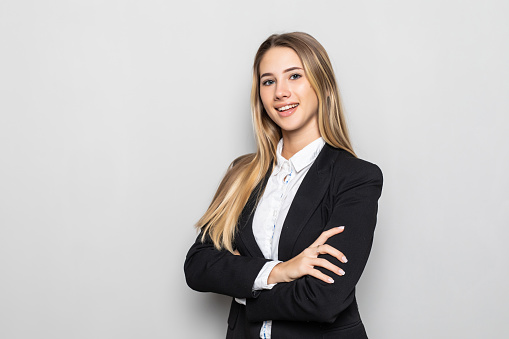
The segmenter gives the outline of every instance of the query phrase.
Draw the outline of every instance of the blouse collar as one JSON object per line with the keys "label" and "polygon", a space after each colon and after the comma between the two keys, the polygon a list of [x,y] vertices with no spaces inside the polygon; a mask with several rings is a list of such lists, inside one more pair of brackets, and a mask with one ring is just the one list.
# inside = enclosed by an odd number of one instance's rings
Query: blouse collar
{"label": "blouse collar", "polygon": [[292,167],[298,172],[305,168],[313,163],[322,149],[325,144],[325,142],[321,136],[306,146],[287,160],[281,155],[283,147],[283,139],[281,138],[277,146],[277,150],[276,154],[277,162],[274,170],[273,175],[277,174],[281,169],[284,163],[289,162]]}

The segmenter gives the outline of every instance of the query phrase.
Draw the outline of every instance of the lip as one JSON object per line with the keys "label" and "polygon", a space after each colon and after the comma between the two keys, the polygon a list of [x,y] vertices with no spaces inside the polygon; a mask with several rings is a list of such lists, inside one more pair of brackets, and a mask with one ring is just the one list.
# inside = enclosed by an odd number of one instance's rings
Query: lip
{"label": "lip", "polygon": [[[296,111],[299,106],[299,104],[297,103],[284,103],[286,104],[282,104],[275,106],[277,114],[282,117],[286,117],[290,116]],[[297,104],[297,106],[282,112],[281,113],[278,109],[285,106],[290,105],[295,105],[293,104]]]}
{"label": "lip", "polygon": [[282,103],[274,106],[277,110],[278,109],[285,106],[289,105],[293,105],[297,104],[298,106],[298,103],[296,102],[290,102],[286,103]]}
{"label": "lip", "polygon": [[296,107],[289,109],[285,111],[281,112],[277,110],[276,110],[279,116],[283,117],[287,117],[292,115],[297,109],[300,106],[296,106]]}

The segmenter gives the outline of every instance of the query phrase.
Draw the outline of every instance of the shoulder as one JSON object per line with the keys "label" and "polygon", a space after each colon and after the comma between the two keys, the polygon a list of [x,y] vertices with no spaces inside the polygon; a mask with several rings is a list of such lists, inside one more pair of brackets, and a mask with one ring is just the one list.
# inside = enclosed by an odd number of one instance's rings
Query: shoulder
{"label": "shoulder", "polygon": [[221,191],[234,184],[238,176],[251,162],[255,155],[253,154],[247,154],[238,157],[231,162],[226,171],[216,193],[216,195]]}
{"label": "shoulder", "polygon": [[381,169],[375,164],[365,160],[356,157],[347,151],[339,148],[335,148],[329,145],[326,145],[330,150],[334,155],[331,160],[333,161],[333,168],[335,172],[341,172],[344,174],[365,177],[379,178],[382,179],[383,175]]}
{"label": "shoulder", "polygon": [[251,153],[247,154],[240,156],[233,160],[228,168],[228,170],[235,169],[246,166],[248,164],[254,159],[255,155],[254,153]]}
{"label": "shoulder", "polygon": [[332,169],[332,176],[334,181],[341,186],[347,186],[356,185],[364,183],[373,183],[378,184],[381,186],[383,182],[383,175],[381,169],[375,164],[365,160],[356,157],[347,151],[339,148],[335,148],[329,145],[325,145],[331,155]]}

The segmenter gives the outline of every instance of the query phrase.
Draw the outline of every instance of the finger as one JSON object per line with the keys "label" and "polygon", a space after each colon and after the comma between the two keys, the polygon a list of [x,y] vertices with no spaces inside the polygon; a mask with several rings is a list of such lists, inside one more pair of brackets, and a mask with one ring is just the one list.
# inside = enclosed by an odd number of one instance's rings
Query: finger
{"label": "finger", "polygon": [[318,237],[316,241],[315,240],[316,245],[321,245],[323,244],[331,237],[344,231],[344,226],[339,226],[341,227],[334,227],[326,231],[322,232],[322,234]]}
{"label": "finger", "polygon": [[334,235],[341,233],[344,229],[344,225],[339,227],[334,227],[326,231],[322,232],[320,236],[309,246],[311,247],[315,247],[319,245],[323,245],[327,240],[329,238]]}
{"label": "finger", "polygon": [[309,273],[308,275],[312,276],[318,279],[330,284],[334,283],[334,280],[330,277],[320,271],[316,269],[312,269]]}
{"label": "finger", "polygon": [[321,267],[326,269],[336,274],[337,275],[343,276],[345,274],[344,270],[343,270],[337,266],[329,262],[328,260],[320,258],[318,258],[311,261],[311,264],[315,267]]}
{"label": "finger", "polygon": [[348,261],[346,257],[342,252],[331,246],[327,244],[323,244],[325,245],[320,245],[317,249],[318,253],[321,254],[327,254],[331,255],[336,258],[340,261],[344,263],[347,263]]}

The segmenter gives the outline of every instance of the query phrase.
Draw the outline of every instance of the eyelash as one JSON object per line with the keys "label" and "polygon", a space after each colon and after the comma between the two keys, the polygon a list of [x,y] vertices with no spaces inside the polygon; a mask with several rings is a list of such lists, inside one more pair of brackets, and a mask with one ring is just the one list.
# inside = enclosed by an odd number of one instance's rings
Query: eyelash
{"label": "eyelash", "polygon": [[[297,73],[290,75],[290,80],[296,80],[302,77],[302,75]],[[264,86],[270,86],[273,82],[274,84],[274,80],[267,80],[260,83]]]}

